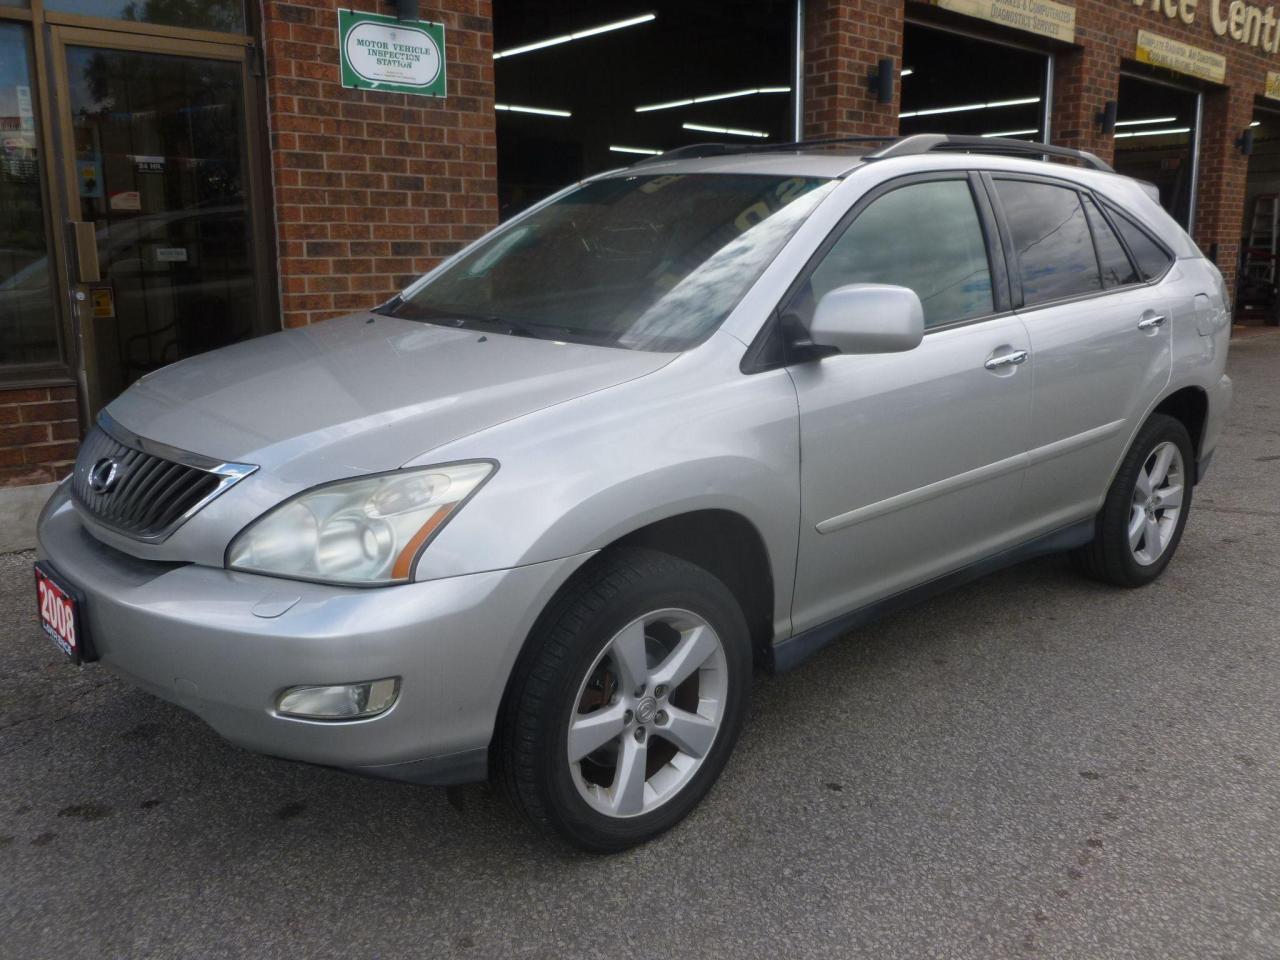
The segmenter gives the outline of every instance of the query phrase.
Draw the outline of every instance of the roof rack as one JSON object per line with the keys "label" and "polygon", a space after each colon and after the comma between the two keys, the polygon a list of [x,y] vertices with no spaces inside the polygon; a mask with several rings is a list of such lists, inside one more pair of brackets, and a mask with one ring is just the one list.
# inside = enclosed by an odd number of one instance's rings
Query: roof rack
{"label": "roof rack", "polygon": [[1032,157],[1060,157],[1078,160],[1095,170],[1114,173],[1114,168],[1089,151],[1016,139],[936,134],[920,134],[900,138],[883,148],[868,155],[865,159],[872,160],[948,151]]}
{"label": "roof rack", "polygon": [[664,161],[749,153],[794,151],[817,146],[852,144],[884,143],[900,139],[892,136],[867,136],[856,136],[790,141],[765,144],[737,144],[710,142],[697,143],[676,148],[638,160],[633,166]]}
{"label": "roof rack", "polygon": [[707,142],[678,147],[638,161],[631,166],[674,160],[751,153],[791,151],[823,146],[882,143],[887,145],[863,156],[867,161],[948,151],[1029,157],[1059,157],[1078,160],[1095,170],[1114,173],[1112,167],[1090,152],[1071,148],[1016,139],[938,134],[919,134],[904,137],[882,136],[856,136],[803,140],[765,144],[735,144]]}

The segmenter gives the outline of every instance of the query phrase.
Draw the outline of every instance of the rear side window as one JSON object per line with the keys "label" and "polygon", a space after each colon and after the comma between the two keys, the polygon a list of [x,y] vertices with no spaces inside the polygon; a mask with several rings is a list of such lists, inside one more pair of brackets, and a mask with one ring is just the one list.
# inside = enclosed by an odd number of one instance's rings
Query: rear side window
{"label": "rear side window", "polygon": [[1126,216],[1108,204],[1106,208],[1133,256],[1143,280],[1149,281],[1158,277],[1164,273],[1172,262],[1173,258],[1142,229]]}
{"label": "rear side window", "polygon": [[1025,304],[1030,305],[1101,290],[1102,285],[1091,234],[1078,193],[1073,189],[1037,182],[1000,179],[994,183],[1007,221],[1016,253]]}
{"label": "rear side window", "polygon": [[1099,259],[1104,286],[1109,288],[1139,282],[1139,276],[1123,246],[1095,203],[1088,197],[1083,198],[1088,221],[1093,233]]}
{"label": "rear side window", "polygon": [[856,283],[877,283],[904,286],[914,290],[922,301],[926,328],[991,313],[993,309],[992,284],[984,237],[969,185],[965,180],[935,180],[900,187],[875,200],[857,216],[814,271],[799,300],[789,309],[808,320],[818,299],[836,287]]}

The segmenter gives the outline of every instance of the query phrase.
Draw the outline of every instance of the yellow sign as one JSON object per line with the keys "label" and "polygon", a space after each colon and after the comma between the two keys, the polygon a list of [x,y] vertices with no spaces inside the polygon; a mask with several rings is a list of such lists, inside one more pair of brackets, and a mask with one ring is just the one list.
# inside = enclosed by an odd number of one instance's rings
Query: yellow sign
{"label": "yellow sign", "polygon": [[92,310],[92,316],[97,319],[110,319],[115,317],[113,290],[109,287],[96,287],[91,289],[90,294]]}
{"label": "yellow sign", "polygon": [[1221,55],[1166,37],[1140,29],[1137,36],[1136,57],[1138,61],[1218,83],[1224,83],[1226,71],[1226,59]]}
{"label": "yellow sign", "polygon": [[1280,73],[1268,71],[1266,75],[1266,80],[1264,94],[1267,98],[1280,100]]}
{"label": "yellow sign", "polygon": [[937,6],[954,12],[1022,30],[1066,42],[1074,41],[1075,17],[1075,7],[1054,0],[933,0]]}

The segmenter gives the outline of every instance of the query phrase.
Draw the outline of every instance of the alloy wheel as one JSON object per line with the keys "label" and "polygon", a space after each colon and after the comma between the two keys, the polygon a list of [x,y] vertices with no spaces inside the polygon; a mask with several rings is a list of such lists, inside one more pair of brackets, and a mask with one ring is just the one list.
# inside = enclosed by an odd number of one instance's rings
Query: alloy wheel
{"label": "alloy wheel", "polygon": [[1166,441],[1157,445],[1148,456],[1139,471],[1134,489],[1128,529],[1128,543],[1134,559],[1143,566],[1155,563],[1166,551],[1177,529],[1183,501],[1185,482],[1185,471],[1182,453],[1175,443]]}
{"label": "alloy wheel", "polygon": [[724,718],[729,679],[725,650],[718,634],[701,616],[684,609],[660,609],[635,619],[615,634],[594,661],[580,685],[567,730],[566,747],[572,780],[580,797],[595,810],[610,817],[625,818],[647,814],[677,795],[693,778],[712,748]]}

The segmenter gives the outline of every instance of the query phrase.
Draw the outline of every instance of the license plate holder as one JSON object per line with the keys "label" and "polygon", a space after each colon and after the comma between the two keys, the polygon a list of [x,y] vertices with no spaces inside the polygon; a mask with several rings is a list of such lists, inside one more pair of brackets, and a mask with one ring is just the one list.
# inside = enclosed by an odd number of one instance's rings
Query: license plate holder
{"label": "license plate holder", "polygon": [[34,566],[38,616],[43,631],[68,658],[76,665],[97,659],[88,635],[83,614],[85,602],[82,593],[70,585],[44,561],[37,561]]}

